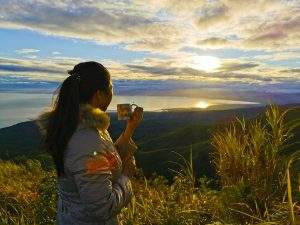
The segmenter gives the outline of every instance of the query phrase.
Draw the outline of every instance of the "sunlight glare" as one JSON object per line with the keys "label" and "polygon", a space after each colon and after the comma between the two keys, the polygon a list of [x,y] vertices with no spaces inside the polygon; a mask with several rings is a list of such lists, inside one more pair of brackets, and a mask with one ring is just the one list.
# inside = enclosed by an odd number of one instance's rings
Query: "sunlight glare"
{"label": "sunlight glare", "polygon": [[201,108],[204,109],[208,107],[209,105],[209,103],[205,101],[199,101],[196,105],[197,108]]}
{"label": "sunlight glare", "polygon": [[220,67],[220,59],[216,57],[210,56],[197,56],[193,58],[192,67],[199,70],[203,70],[207,72],[211,72],[215,70]]}

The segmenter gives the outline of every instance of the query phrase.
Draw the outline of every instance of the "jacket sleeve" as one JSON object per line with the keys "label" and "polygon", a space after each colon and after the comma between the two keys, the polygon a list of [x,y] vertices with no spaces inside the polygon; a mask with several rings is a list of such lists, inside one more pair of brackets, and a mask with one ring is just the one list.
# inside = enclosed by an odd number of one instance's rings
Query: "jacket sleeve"
{"label": "jacket sleeve", "polygon": [[69,171],[73,177],[77,187],[81,200],[85,206],[86,212],[89,217],[96,221],[102,220],[106,220],[118,214],[124,206],[125,207],[130,201],[132,196],[132,186],[129,178],[123,174],[118,178],[116,182],[112,183],[112,174],[110,166],[107,162],[105,145],[99,144],[95,145],[95,143],[99,142],[99,138],[95,137],[94,141],[90,139],[86,142],[85,140],[91,137],[90,134],[88,138],[81,137],[76,149],[77,154],[76,157],[70,157],[72,160],[68,162]]}
{"label": "jacket sleeve", "polygon": [[124,132],[122,132],[118,139],[114,142],[114,144],[122,160],[122,162],[129,153],[133,153],[130,155],[132,155],[136,152],[138,148],[137,146],[131,138],[129,140],[124,138]]}

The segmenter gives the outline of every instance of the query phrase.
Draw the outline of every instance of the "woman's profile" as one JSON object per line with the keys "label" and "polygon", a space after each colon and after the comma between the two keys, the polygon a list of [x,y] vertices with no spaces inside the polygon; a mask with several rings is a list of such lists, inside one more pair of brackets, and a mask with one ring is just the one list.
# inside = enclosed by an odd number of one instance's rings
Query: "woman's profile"
{"label": "woman's profile", "polygon": [[72,70],[68,71],[69,76],[64,80],[59,88],[59,93],[51,110],[41,113],[36,121],[42,135],[42,148],[51,154],[56,167],[57,174],[59,195],[57,207],[57,224],[62,225],[115,225],[119,224],[117,214],[130,202],[132,195],[132,190],[130,178],[136,171],[134,155],[137,147],[132,138],[133,132],[142,120],[143,116],[143,107],[136,107],[127,124],[126,128],[114,143],[107,130],[110,124],[110,116],[105,112],[111,101],[113,93],[113,87],[110,74],[106,68],[100,63],[90,61],[77,64]]}

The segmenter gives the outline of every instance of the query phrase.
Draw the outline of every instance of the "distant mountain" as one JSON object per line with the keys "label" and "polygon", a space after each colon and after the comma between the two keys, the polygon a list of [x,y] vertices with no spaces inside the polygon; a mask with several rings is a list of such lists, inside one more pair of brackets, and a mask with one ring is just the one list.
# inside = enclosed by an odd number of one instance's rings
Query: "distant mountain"
{"label": "distant mountain", "polygon": [[25,122],[22,122],[9,127],[7,127],[0,129],[0,151],[1,157],[10,156],[20,154],[29,154],[32,152],[36,152],[38,144],[40,139],[40,135],[38,130],[36,126],[33,122],[29,121]]}
{"label": "distant mountain", "polygon": [[[266,107],[257,107],[253,108],[245,108],[225,110],[217,110],[207,111],[203,110],[195,111],[177,111],[155,112],[144,112],[144,116],[143,121],[134,134],[133,138],[139,148],[136,157],[138,166],[142,168],[145,175],[149,175],[154,172],[170,177],[172,173],[167,169],[174,165],[167,161],[178,161],[178,156],[170,151],[175,151],[187,157],[191,146],[193,150],[193,158],[197,175],[201,175],[205,174],[211,177],[214,173],[212,164],[210,162],[209,154],[212,150],[212,146],[209,144],[211,133],[215,127],[224,124],[238,116],[244,116],[247,118],[253,118],[263,112]],[[20,158],[25,157],[49,160],[49,156],[38,150],[40,139],[40,135],[36,126],[33,122],[28,121],[16,124],[12,126],[0,129],[0,158],[5,159]],[[111,125],[109,131],[113,140],[116,140],[126,125],[126,121],[118,121],[116,113],[110,113],[111,119]],[[283,107],[295,107],[298,109],[288,115],[293,118],[300,117],[300,105],[287,105]],[[300,129],[298,129],[295,137],[299,142],[300,136]]]}

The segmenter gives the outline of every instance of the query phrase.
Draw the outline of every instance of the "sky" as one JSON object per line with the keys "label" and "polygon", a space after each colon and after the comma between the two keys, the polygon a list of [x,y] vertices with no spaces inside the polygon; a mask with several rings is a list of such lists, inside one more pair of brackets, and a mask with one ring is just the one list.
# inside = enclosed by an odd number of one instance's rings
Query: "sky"
{"label": "sky", "polygon": [[191,95],[203,95],[217,97],[231,96],[235,93],[251,93],[256,97],[257,93],[290,94],[300,94],[300,0],[192,0],[130,0],[117,1],[109,0],[67,0],[63,1],[31,0],[0,0],[0,90],[17,89],[52,89],[69,75],[65,72],[78,63],[84,61],[97,61],[107,67],[112,76],[116,93],[136,94],[141,93],[182,93],[189,89],[199,90],[184,94]]}

